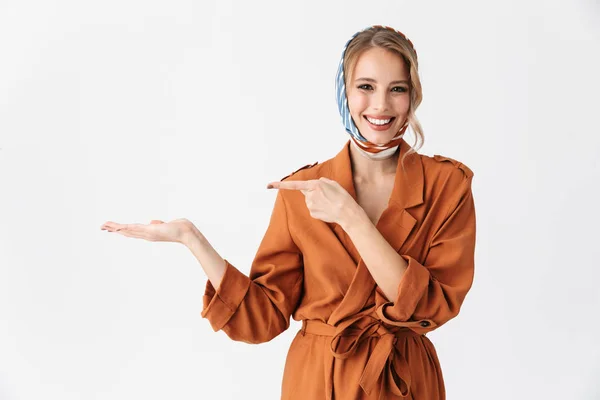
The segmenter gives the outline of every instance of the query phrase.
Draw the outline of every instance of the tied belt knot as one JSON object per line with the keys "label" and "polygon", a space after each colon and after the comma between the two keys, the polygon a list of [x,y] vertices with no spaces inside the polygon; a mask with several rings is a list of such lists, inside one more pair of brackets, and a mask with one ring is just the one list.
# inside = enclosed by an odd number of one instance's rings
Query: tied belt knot
{"label": "tied belt knot", "polygon": [[[334,358],[345,360],[352,356],[363,341],[378,336],[378,341],[370,355],[360,378],[360,385],[363,391],[368,395],[372,393],[381,377],[380,400],[385,394],[387,389],[396,396],[405,397],[410,393],[411,377],[409,366],[403,354],[397,351],[395,347],[399,336],[421,336],[409,328],[416,327],[421,328],[436,324],[429,320],[425,320],[401,322],[390,321],[383,317],[385,321],[372,315],[360,314],[343,321],[336,327],[317,320],[303,320],[302,334],[308,333],[332,337],[330,344],[330,352],[326,353],[330,360],[325,364],[329,367],[326,373],[326,399],[331,400],[333,396],[333,364]],[[339,348],[342,336],[351,339],[346,350]]]}

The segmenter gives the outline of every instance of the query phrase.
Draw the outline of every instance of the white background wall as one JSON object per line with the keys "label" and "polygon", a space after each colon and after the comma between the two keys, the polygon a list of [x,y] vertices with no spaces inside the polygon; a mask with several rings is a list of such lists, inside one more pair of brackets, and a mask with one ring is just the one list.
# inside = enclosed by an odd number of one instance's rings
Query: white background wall
{"label": "white background wall", "polygon": [[353,33],[372,24],[386,24],[401,30],[413,41],[419,56],[425,98],[417,112],[427,136],[423,154],[442,154],[462,161],[476,173],[473,184],[478,220],[475,282],[459,316],[429,336],[437,347],[450,399],[600,399],[600,307],[599,182],[600,4],[596,1],[412,1],[158,1],[110,0],[101,2],[0,0],[0,400],[143,399],[278,399],[286,352],[299,323],[271,342],[257,346],[233,342],[222,332],[215,333],[200,315],[206,277],[193,255],[181,244],[149,242],[99,230],[103,222],[148,223],[152,219],[190,218],[218,251],[246,274],[267,225],[276,193],[265,186],[304,165],[334,157],[347,140],[335,105],[334,78],[342,47]]}

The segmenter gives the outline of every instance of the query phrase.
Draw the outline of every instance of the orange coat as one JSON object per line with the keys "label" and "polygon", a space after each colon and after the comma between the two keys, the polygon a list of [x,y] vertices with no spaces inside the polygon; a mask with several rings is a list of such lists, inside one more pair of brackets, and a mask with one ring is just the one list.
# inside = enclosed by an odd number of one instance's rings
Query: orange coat
{"label": "orange coat", "polygon": [[[249,278],[228,262],[218,291],[207,281],[202,313],[215,331],[222,330],[233,340],[256,343],[269,341],[289,327],[290,316],[304,324],[293,340],[287,356],[283,377],[281,398],[285,400],[310,400],[401,399],[429,400],[446,399],[443,376],[434,346],[425,335],[457,315],[474,278],[475,212],[471,186],[473,172],[462,163],[442,156],[431,157],[414,153],[405,160],[406,173],[398,163],[394,186],[388,205],[377,223],[378,230],[409,264],[400,282],[395,302],[388,301],[373,279],[349,237],[339,225],[311,218],[301,191],[278,190],[269,225],[252,264]],[[292,180],[305,180],[325,177],[338,181],[356,200],[348,142],[336,156],[320,164],[304,167],[292,174]],[[402,141],[400,159],[410,147]]]}

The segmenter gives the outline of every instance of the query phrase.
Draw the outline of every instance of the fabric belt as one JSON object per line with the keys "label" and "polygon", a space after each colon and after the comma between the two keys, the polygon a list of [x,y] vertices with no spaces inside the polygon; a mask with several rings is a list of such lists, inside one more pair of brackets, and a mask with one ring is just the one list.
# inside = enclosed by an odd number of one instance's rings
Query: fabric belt
{"label": "fabric belt", "polygon": [[[325,353],[326,400],[333,400],[333,370],[334,358],[343,360],[352,356],[361,342],[373,337],[380,337],[368,359],[360,379],[360,386],[367,395],[371,394],[380,378],[381,379],[379,399],[383,399],[388,391],[400,397],[406,397],[410,393],[411,377],[409,366],[404,356],[396,350],[395,346],[398,337],[413,336],[422,336],[408,327],[419,326],[419,321],[411,321],[403,323],[396,323],[392,326],[386,325],[382,320],[369,315],[358,315],[342,322],[336,327],[317,320],[303,320],[301,334],[305,336],[306,333],[332,337],[330,344],[330,352]],[[350,337],[351,341],[347,350],[338,349],[341,337]]]}

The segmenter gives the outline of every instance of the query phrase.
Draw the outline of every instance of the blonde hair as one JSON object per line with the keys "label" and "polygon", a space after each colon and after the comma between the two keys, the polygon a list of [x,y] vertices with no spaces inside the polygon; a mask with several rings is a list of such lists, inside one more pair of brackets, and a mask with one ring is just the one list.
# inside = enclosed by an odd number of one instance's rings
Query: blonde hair
{"label": "blonde hair", "polygon": [[[402,157],[402,163],[405,157],[421,148],[424,142],[424,136],[422,127],[415,114],[415,112],[422,100],[422,88],[418,72],[418,65],[417,54],[410,41],[400,33],[390,28],[379,26],[374,26],[359,33],[348,45],[344,55],[343,65],[344,67],[344,78],[349,80],[359,58],[366,50],[377,47],[385,49],[399,55],[404,61],[409,69],[410,95],[410,104],[407,118],[410,126],[415,135],[415,143],[407,153]],[[348,87],[348,81],[345,81],[346,87]]]}

